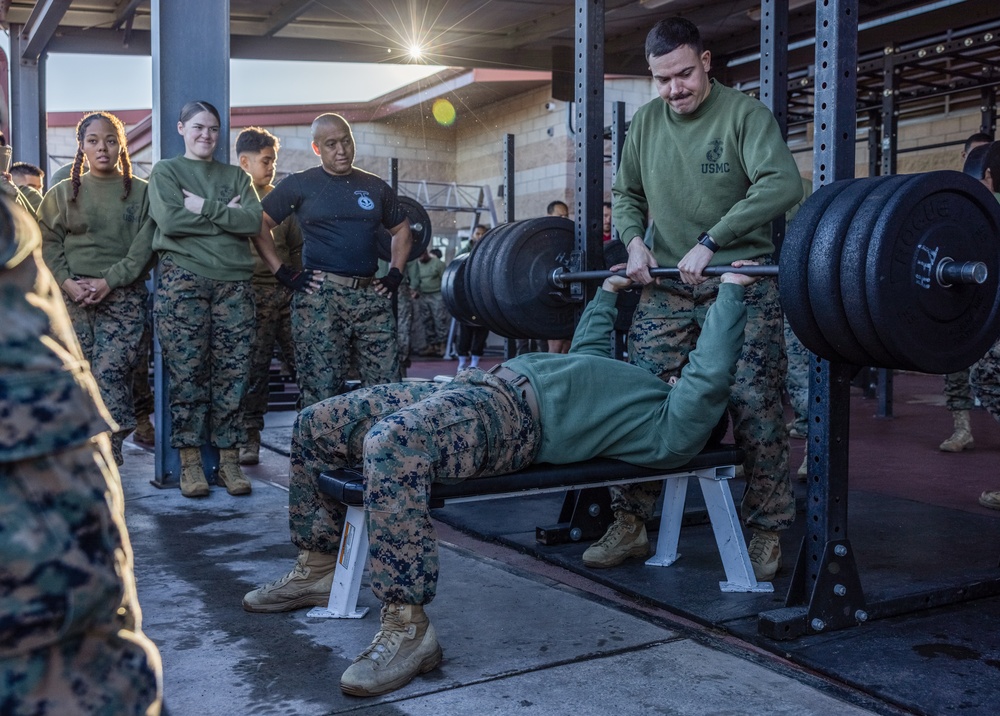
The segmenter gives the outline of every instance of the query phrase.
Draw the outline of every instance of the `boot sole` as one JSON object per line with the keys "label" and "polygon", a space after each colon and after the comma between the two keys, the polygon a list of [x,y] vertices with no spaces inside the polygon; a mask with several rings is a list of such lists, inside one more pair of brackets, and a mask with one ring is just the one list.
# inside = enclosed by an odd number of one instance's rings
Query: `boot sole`
{"label": "boot sole", "polygon": [[257,613],[278,613],[297,610],[306,607],[327,606],[329,602],[329,593],[321,595],[301,597],[277,604],[265,604],[257,605],[249,603],[244,599],[242,602],[243,609],[248,612]]}
{"label": "boot sole", "polygon": [[974,448],[974,444],[970,442],[960,447],[955,448],[942,446],[939,446],[939,451],[950,453],[959,453],[967,450],[971,450]]}
{"label": "boot sole", "polygon": [[415,673],[403,675],[394,681],[383,684],[376,688],[368,689],[359,685],[345,685],[342,681],[340,686],[343,693],[353,696],[365,697],[370,696],[376,696],[391,692],[403,687],[411,681],[418,675],[430,672],[439,666],[443,657],[443,651],[438,643],[433,653],[423,660]]}
{"label": "boot sole", "polygon": [[583,559],[583,564],[588,567],[597,569],[610,568],[617,566],[631,559],[649,557],[650,551],[648,543],[642,550],[633,550],[628,553],[618,561],[601,563],[590,561]]}
{"label": "boot sole", "polygon": [[187,492],[181,490],[182,497],[190,498],[201,498],[209,496],[210,490],[207,486],[205,488]]}

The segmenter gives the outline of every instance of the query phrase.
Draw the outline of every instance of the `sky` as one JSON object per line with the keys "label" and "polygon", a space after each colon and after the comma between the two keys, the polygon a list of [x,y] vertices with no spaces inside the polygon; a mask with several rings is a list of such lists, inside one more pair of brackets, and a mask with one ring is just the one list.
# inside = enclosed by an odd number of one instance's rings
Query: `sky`
{"label": "sky", "polygon": [[[311,104],[366,101],[432,74],[443,68],[424,65],[359,64],[246,60],[231,60],[231,106]],[[147,57],[68,54],[51,54],[46,62],[46,109],[51,112],[92,110],[99,107],[111,110],[150,109],[152,101],[152,60]],[[266,98],[261,92],[261,87],[269,88]],[[316,82],[316,76],[324,77],[324,82]]]}

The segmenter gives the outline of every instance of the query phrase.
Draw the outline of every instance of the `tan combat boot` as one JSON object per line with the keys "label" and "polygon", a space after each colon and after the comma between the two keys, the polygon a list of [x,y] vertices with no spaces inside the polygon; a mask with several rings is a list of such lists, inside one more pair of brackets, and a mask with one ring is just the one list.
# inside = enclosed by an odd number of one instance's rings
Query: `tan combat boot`
{"label": "tan combat boot", "polygon": [[150,446],[155,444],[155,430],[149,415],[137,417],[137,425],[132,435],[134,443]]}
{"label": "tan combat boot", "polygon": [[242,472],[239,463],[239,449],[219,449],[220,461],[218,469],[217,482],[223,484],[230,495],[237,496],[250,494],[252,489],[251,484]]}
{"label": "tan combat boot", "polygon": [[260,436],[259,430],[253,429],[249,429],[247,443],[240,448],[239,461],[239,465],[254,465],[259,464]]}
{"label": "tan combat boot", "polygon": [[770,582],[781,567],[781,557],[780,536],[778,532],[758,530],[754,530],[748,549],[750,561],[756,579],[760,582]]}
{"label": "tan combat boot", "polygon": [[207,496],[210,492],[209,484],[205,478],[200,453],[200,448],[192,447],[179,449],[181,465],[180,486],[182,495],[190,498]]}
{"label": "tan combat boot", "polygon": [[593,568],[607,568],[616,566],[633,557],[647,557],[649,553],[649,543],[643,520],[635,515],[620,510],[615,512],[615,519],[601,539],[589,547],[582,556],[583,564]]}
{"label": "tan combat boot", "polygon": [[246,594],[242,603],[245,610],[251,612],[271,613],[288,611],[308,606],[324,606],[328,604],[337,560],[336,555],[301,549],[292,570],[284,576]]}
{"label": "tan combat boot", "polygon": [[355,696],[375,696],[399,689],[411,681],[416,675],[429,672],[438,666],[442,659],[442,651],[437,639],[435,630],[420,605],[386,604],[381,609],[381,627],[373,641],[355,660],[342,676],[340,685],[343,692]]}
{"label": "tan combat boot", "polygon": [[939,445],[939,450],[947,452],[960,452],[974,447],[974,441],[971,433],[970,416],[969,411],[965,410],[952,411],[954,426],[953,434]]}

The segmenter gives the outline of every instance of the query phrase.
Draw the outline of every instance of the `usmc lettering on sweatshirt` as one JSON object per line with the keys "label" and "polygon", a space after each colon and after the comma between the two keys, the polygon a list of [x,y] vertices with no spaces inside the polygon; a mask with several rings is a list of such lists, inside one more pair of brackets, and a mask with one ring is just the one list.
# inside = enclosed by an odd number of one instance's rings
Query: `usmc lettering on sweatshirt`
{"label": "usmc lettering on sweatshirt", "polygon": [[367,191],[360,190],[353,193],[359,197],[357,201],[358,205],[363,209],[369,211],[373,210],[375,207],[374,201],[369,197]]}
{"label": "usmc lettering on sweatshirt", "polygon": [[719,161],[722,157],[724,148],[724,142],[720,139],[714,139],[710,141],[710,148],[706,154],[707,162],[701,165],[701,170],[703,174],[713,174],[728,173],[730,170],[730,163]]}

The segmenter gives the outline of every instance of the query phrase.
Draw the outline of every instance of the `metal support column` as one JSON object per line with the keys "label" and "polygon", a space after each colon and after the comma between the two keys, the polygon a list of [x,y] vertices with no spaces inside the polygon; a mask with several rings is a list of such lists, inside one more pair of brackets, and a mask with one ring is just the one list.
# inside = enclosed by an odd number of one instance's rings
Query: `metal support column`
{"label": "metal support column", "polygon": [[[881,110],[882,120],[881,143],[881,175],[886,176],[895,174],[897,170],[898,140],[898,72],[895,59],[896,55],[894,46],[885,49],[883,76],[883,97]],[[893,370],[878,368],[877,393],[878,399],[877,416],[882,417],[893,417]]]}
{"label": "metal support column", "polygon": [[13,161],[26,161],[49,171],[47,165],[45,89],[45,51],[36,57],[24,57],[23,53],[27,38],[23,36],[24,26],[10,25],[11,83],[10,87],[11,115],[10,120],[11,136],[6,138],[13,149]]}
{"label": "metal support column", "polygon": [[[504,223],[509,223],[515,221],[515,136],[509,133],[504,136],[503,153],[504,201]],[[516,341],[511,338],[506,338],[504,342],[504,360],[508,360],[516,355]]]}
{"label": "metal support column", "polygon": [[398,158],[394,157],[390,159],[389,166],[389,180],[388,182],[394,193],[398,194],[399,172],[399,163]]}
{"label": "metal support column", "polygon": [[[783,138],[787,139],[787,118],[788,96],[787,68],[788,52],[788,0],[763,0],[761,4],[760,52],[760,100],[773,114],[779,126]],[[786,228],[786,218],[782,215],[772,220],[772,241],[775,248],[775,260],[779,257]]]}
{"label": "metal support column", "polygon": [[575,122],[577,129],[575,136],[575,250],[581,254],[581,264],[587,270],[604,269],[602,248],[603,224],[602,208],[604,188],[604,0],[575,0],[575,40],[574,45],[575,75]]}
{"label": "metal support column", "polygon": [[996,103],[996,91],[995,87],[990,87],[982,89],[981,120],[980,131],[995,138],[997,120]]}
{"label": "metal support column", "polygon": [[[867,617],[865,600],[847,530],[848,450],[851,379],[854,367],[813,357],[810,384],[810,422],[806,528],[784,608],[762,613],[757,624],[761,634],[780,640],[852,625]],[[854,178],[856,123],[857,48],[857,0],[833,0],[817,4],[816,108],[814,149],[814,186],[818,188],[839,179]]]}
{"label": "metal support column", "polygon": [[[229,162],[230,89],[229,81],[230,41],[230,0],[151,0],[152,67],[153,81],[153,161],[184,153],[183,139],[177,131],[179,111],[186,102],[194,100],[208,101],[218,109],[221,115],[220,138],[214,156],[219,162]],[[163,366],[159,340],[157,335],[154,341],[155,424],[157,434],[154,485],[171,488],[178,484],[180,472],[179,452],[170,446],[169,388]],[[209,482],[218,464],[218,451],[206,444],[202,446],[202,459]]]}

